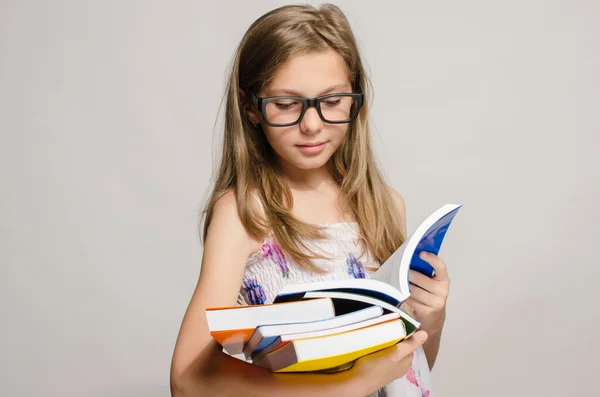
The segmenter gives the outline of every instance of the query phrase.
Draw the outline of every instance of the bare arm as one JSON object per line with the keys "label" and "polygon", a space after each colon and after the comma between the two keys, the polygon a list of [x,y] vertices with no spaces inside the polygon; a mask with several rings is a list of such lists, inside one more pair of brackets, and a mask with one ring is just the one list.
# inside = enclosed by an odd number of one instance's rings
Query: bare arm
{"label": "bare arm", "polygon": [[260,242],[253,240],[246,232],[239,218],[234,195],[228,192],[215,206],[213,219],[209,228],[204,249],[201,271],[198,283],[184,317],[176,344],[171,367],[171,389],[173,397],[222,396],[241,396],[264,397],[284,395],[290,397],[330,397],[332,393],[344,396],[363,397],[404,374],[412,361],[412,354],[422,342],[418,337],[358,360],[353,369],[334,374],[276,374],[229,356],[212,340],[208,330],[204,309],[213,306],[236,305],[238,290],[242,282],[245,264],[249,254],[257,250]]}
{"label": "bare arm", "polygon": [[439,329],[431,329],[427,331],[429,336],[427,342],[423,344],[423,349],[427,358],[429,369],[433,369],[439,350],[442,332],[443,324],[442,322]]}

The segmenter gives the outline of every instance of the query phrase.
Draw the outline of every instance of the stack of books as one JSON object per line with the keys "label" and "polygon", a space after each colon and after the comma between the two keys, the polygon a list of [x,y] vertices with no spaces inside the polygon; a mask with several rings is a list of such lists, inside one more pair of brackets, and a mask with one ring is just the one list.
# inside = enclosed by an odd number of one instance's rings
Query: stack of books
{"label": "stack of books", "polygon": [[438,254],[447,230],[461,206],[448,204],[431,214],[370,278],[327,281],[288,285],[279,292],[272,304],[206,308],[206,315],[211,336],[231,355],[241,355],[252,364],[277,372],[331,372],[350,368],[358,358],[394,345],[411,336],[421,326],[417,320],[401,309],[402,303],[410,296],[409,269],[415,270],[430,277],[434,277],[434,269],[428,263],[419,258],[419,252],[426,251]]}

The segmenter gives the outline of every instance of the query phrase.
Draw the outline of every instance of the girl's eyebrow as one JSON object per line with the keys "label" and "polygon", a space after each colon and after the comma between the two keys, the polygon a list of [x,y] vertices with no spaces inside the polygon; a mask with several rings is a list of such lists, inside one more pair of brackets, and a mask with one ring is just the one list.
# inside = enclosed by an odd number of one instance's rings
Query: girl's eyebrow
{"label": "girl's eyebrow", "polygon": [[[281,88],[282,89],[276,88],[272,89],[267,89],[267,96],[277,96],[286,95],[304,97],[300,92],[293,90]],[[320,92],[317,96],[321,96],[330,93],[332,93],[338,90],[345,89],[352,87],[347,83],[343,84],[339,84],[331,86],[324,90]]]}

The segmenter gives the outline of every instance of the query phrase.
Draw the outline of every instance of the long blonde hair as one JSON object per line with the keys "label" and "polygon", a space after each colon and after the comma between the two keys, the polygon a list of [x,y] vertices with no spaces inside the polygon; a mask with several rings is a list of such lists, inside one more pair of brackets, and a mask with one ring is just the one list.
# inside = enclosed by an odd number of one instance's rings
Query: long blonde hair
{"label": "long blonde hair", "polygon": [[206,236],[215,204],[229,189],[235,192],[240,219],[249,234],[261,239],[269,235],[273,237],[283,251],[301,266],[317,271],[322,271],[310,261],[316,256],[302,242],[302,238],[322,238],[319,226],[305,223],[292,215],[293,196],[277,165],[275,156],[260,126],[253,126],[244,114],[240,91],[258,93],[273,75],[276,69],[292,55],[334,49],[344,58],[354,90],[361,89],[365,94],[365,103],[358,117],[349,125],[345,140],[331,158],[332,173],[342,192],[343,207],[352,213],[360,227],[360,242],[376,261],[383,263],[401,244],[405,238],[395,202],[375,162],[368,126],[368,81],[356,41],[348,21],[340,9],[334,5],[324,4],[319,9],[308,5],[285,6],[272,10],[254,22],[243,37],[234,58],[226,92],[226,109],[222,153],[214,188],[204,210],[203,242]]}

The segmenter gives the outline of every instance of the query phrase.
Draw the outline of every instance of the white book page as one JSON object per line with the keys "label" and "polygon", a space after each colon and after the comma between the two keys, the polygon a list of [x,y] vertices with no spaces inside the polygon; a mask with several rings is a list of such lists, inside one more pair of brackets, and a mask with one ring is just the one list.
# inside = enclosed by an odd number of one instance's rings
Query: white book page
{"label": "white book page", "polygon": [[389,284],[401,292],[404,301],[410,294],[410,291],[406,290],[406,287],[401,284],[400,278],[401,272],[402,258],[406,248],[408,240],[404,244],[391,255],[371,277],[373,279]]}

